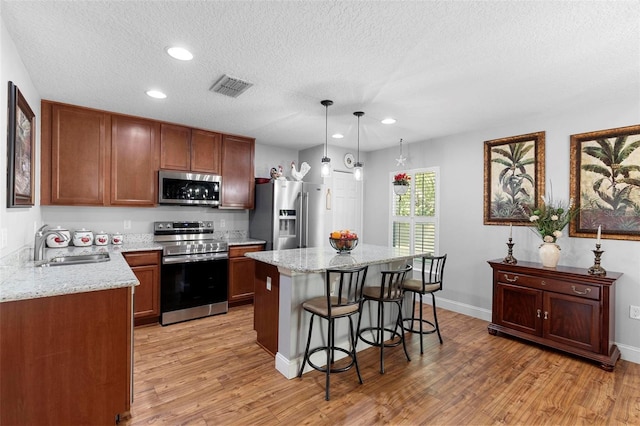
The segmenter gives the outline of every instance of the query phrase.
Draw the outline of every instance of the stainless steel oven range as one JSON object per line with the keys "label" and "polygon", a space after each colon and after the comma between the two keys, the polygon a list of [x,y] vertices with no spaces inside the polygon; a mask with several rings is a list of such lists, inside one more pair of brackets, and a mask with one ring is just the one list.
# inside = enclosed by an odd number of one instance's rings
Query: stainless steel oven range
{"label": "stainless steel oven range", "polygon": [[154,222],[154,240],[163,245],[163,251],[161,271],[161,324],[166,325],[197,318],[228,312],[227,286],[228,266],[228,243],[213,238],[213,221],[180,221],[178,222]]}

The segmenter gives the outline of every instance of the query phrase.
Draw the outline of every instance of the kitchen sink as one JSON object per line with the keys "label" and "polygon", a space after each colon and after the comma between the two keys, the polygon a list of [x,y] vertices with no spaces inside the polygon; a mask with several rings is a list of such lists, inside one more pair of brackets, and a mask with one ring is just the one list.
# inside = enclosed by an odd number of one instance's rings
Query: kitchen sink
{"label": "kitchen sink", "polygon": [[110,261],[110,257],[108,253],[100,253],[96,254],[78,255],[73,255],[57,257],[50,259],[41,266],[50,266],[73,265],[82,264],[103,262]]}

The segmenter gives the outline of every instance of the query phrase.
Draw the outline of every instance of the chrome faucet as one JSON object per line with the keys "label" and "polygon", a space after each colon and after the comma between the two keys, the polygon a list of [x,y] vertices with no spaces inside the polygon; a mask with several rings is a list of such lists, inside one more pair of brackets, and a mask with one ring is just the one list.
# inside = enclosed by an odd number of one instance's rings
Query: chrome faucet
{"label": "chrome faucet", "polygon": [[45,224],[38,229],[35,234],[34,247],[34,261],[38,261],[42,260],[43,256],[43,250],[44,244],[48,235],[54,234],[66,241],[68,240],[67,236],[55,230],[51,229],[47,230],[46,228],[50,225]]}

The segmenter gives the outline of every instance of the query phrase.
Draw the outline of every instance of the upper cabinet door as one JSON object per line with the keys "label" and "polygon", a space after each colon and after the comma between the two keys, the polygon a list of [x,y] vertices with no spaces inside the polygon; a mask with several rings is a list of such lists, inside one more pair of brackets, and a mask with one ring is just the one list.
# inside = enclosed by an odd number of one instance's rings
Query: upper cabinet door
{"label": "upper cabinet door", "polygon": [[220,175],[221,169],[222,134],[193,129],[191,132],[191,166],[190,170],[195,172],[208,173]]}
{"label": "upper cabinet door", "polygon": [[153,121],[127,116],[112,115],[111,182],[111,205],[154,206],[157,202],[158,142],[160,127],[159,123]]}
{"label": "upper cabinet door", "polygon": [[162,123],[160,140],[161,148],[161,155],[160,168],[163,169],[185,171],[191,170],[191,151],[190,147],[191,129],[186,127]]}
{"label": "upper cabinet door", "polygon": [[[104,188],[109,178],[109,166],[110,116],[104,112],[66,105],[43,103],[43,113],[42,131],[43,135],[42,144],[43,153],[42,204],[67,205],[89,205],[100,206],[108,204],[108,190]],[[45,119],[50,117],[50,121]]]}
{"label": "upper cabinet door", "polygon": [[245,138],[236,136],[224,135],[222,147],[222,184],[221,203],[220,207],[250,209],[254,209],[254,190],[255,186],[254,171],[254,139]]}

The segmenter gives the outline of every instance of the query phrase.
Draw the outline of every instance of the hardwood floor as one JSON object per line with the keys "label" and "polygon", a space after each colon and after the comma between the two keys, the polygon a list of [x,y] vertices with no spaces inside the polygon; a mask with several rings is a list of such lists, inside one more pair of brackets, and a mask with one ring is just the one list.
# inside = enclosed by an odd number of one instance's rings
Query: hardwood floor
{"label": "hardwood floor", "polygon": [[[594,363],[513,339],[487,334],[487,322],[442,309],[438,310],[444,344],[439,346],[436,335],[425,336],[425,353],[420,357],[418,336],[408,335],[408,348],[412,361],[407,362],[401,347],[385,350],[385,375],[379,374],[379,352],[375,347],[359,352],[359,362],[364,384],[360,385],[354,370],[331,376],[331,401],[324,401],[324,376],[315,370],[298,379],[287,380],[274,369],[274,358],[256,344],[253,328],[253,307],[249,305],[232,309],[228,314],[167,326],[150,326],[135,329],[134,401],[130,418],[121,425],[250,425],[254,424],[277,425],[322,424],[332,425],[417,424],[459,425],[510,424],[519,425],[640,424],[640,365],[619,360],[613,373],[604,372]],[[425,314],[430,314],[430,306],[425,306]]]}

